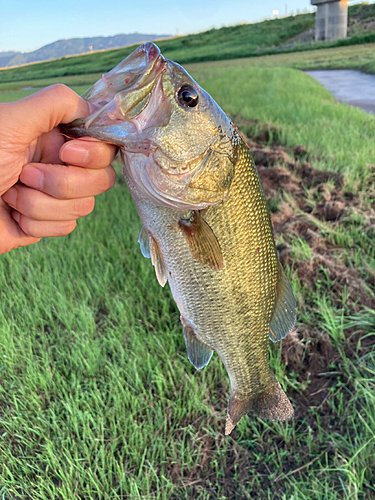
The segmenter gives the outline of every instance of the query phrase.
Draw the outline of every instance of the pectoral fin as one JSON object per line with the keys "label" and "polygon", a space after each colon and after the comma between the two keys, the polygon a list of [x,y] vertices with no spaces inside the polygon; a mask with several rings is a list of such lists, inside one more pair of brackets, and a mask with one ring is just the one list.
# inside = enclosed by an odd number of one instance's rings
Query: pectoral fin
{"label": "pectoral fin", "polygon": [[138,240],[142,254],[145,258],[151,258],[150,248],[149,235],[148,231],[142,225],[142,227],[139,234]]}
{"label": "pectoral fin", "polygon": [[209,225],[197,211],[193,211],[190,219],[182,219],[178,222],[188,243],[192,255],[194,259],[204,265],[207,265],[218,272],[223,266],[223,258],[220,245],[214,233]]}
{"label": "pectoral fin", "polygon": [[276,301],[275,308],[272,315],[269,328],[269,337],[271,341],[276,342],[284,338],[294,326],[296,319],[296,303],[291,286],[283,270],[280,265],[279,281],[277,285],[276,294]]}
{"label": "pectoral fin", "polygon": [[164,287],[167,281],[167,273],[164,262],[157,243],[153,237],[149,234],[149,245],[151,260],[154,267],[157,278],[160,285]]}
{"label": "pectoral fin", "polygon": [[214,352],[198,339],[194,332],[194,330],[182,317],[181,319],[183,326],[183,331],[186,348],[189,361],[191,362],[196,369],[201,369],[208,364]]}

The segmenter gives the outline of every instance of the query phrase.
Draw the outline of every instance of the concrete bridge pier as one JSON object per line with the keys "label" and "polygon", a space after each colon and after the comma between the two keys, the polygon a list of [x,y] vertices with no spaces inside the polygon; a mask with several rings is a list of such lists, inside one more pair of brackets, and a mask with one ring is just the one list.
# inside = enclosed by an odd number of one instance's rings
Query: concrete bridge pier
{"label": "concrete bridge pier", "polygon": [[316,27],[315,40],[317,41],[334,40],[347,37],[347,21],[348,17],[347,4],[347,0],[311,0],[311,4],[317,6],[316,17]]}

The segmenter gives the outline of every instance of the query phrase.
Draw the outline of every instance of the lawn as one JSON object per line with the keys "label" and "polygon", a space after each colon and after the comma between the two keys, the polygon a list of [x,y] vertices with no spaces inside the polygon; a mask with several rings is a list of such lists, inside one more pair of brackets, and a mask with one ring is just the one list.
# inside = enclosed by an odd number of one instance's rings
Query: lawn
{"label": "lawn", "polygon": [[[141,224],[120,173],[115,188],[98,198],[94,213],[80,221],[72,236],[48,240],[0,257],[0,493],[3,499],[62,500],[137,499],[333,499],[375,499],[375,352],[374,147],[375,118],[338,102],[312,78],[292,68],[258,68],[246,59],[189,66],[194,78],[209,91],[247,136],[269,200],[279,253],[296,295],[298,310],[297,328],[281,343],[270,346],[271,366],[297,410],[293,421],[282,423],[265,422],[251,414],[243,419],[230,437],[224,437],[225,412],[229,393],[229,379],[216,354],[206,369],[196,372],[187,360],[178,313],[168,288],[160,289],[149,260],[143,258],[136,241]],[[88,75],[64,80],[79,91],[93,82],[96,77]],[[17,98],[25,91],[16,84],[1,88],[0,99]]]}

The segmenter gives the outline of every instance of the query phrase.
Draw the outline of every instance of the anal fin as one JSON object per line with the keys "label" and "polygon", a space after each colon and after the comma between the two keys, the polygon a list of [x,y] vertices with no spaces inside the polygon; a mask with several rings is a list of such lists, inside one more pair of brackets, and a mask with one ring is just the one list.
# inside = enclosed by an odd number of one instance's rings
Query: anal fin
{"label": "anal fin", "polygon": [[153,265],[155,269],[156,276],[160,285],[164,287],[167,281],[167,273],[164,262],[157,243],[153,237],[149,234],[149,243],[151,260]]}
{"label": "anal fin", "polygon": [[274,310],[271,319],[269,327],[269,337],[271,341],[276,342],[284,338],[294,326],[296,319],[296,303],[291,286],[280,264],[279,280],[277,284],[276,293],[276,301]]}
{"label": "anal fin", "polygon": [[212,357],[213,351],[198,339],[194,332],[194,329],[190,326],[188,321],[181,317],[181,320],[183,324],[183,331],[186,348],[189,361],[190,361],[197,370],[201,369],[208,364]]}
{"label": "anal fin", "polygon": [[223,265],[223,258],[219,242],[212,229],[199,212],[193,210],[191,217],[188,219],[182,219],[179,221],[179,225],[187,241],[193,258],[202,264],[210,266],[214,270],[219,271]]}

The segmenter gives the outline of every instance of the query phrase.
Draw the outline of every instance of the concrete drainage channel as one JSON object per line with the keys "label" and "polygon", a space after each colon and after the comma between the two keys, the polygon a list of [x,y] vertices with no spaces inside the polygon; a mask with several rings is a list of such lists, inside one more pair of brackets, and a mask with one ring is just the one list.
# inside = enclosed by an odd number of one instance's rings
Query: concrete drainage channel
{"label": "concrete drainage channel", "polygon": [[352,70],[312,70],[306,72],[326,87],[338,101],[360,108],[369,113],[375,114],[375,75],[371,75]]}

